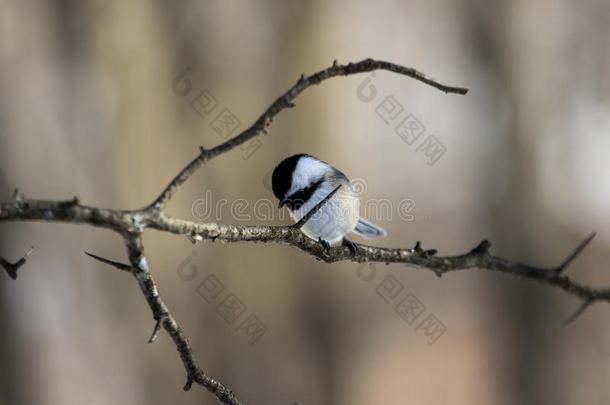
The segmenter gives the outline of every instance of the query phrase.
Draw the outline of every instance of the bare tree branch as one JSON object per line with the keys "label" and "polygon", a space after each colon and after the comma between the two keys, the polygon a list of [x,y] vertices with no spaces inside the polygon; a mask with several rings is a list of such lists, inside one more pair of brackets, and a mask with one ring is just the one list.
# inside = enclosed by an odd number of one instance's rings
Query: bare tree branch
{"label": "bare tree branch", "polygon": [[[582,285],[556,271],[556,267],[538,267],[508,260],[489,254],[490,244],[486,239],[466,253],[453,256],[436,257],[436,249],[423,250],[419,243],[413,248],[388,248],[357,244],[357,252],[352,252],[345,246],[332,247],[327,251],[316,241],[307,237],[303,233],[291,226],[239,226],[187,221],[168,217],[162,214],[152,219],[148,227],[177,234],[198,235],[203,239],[210,239],[223,242],[260,242],[289,244],[327,263],[342,261],[365,262],[398,263],[430,270],[439,276],[448,272],[475,268],[502,272],[534,280],[562,290],[583,300],[601,301],[610,302],[610,288],[593,288]],[[567,257],[571,260],[583,250],[585,244],[593,240],[590,235],[582,242]]]}
{"label": "bare tree branch", "polygon": [[[105,217],[111,220],[107,226],[120,232],[129,232],[134,229],[134,222],[138,223],[139,228],[150,228],[181,235],[196,236],[200,239],[215,240],[223,242],[261,242],[289,244],[327,263],[342,261],[367,262],[399,263],[431,270],[439,276],[447,272],[475,268],[498,271],[535,280],[560,289],[583,300],[602,301],[610,302],[610,288],[597,289],[581,285],[562,273],[566,266],[573,261],[593,238],[595,234],[588,236],[557,266],[547,268],[518,263],[489,254],[490,244],[486,239],[467,253],[454,256],[437,257],[435,249],[423,250],[419,243],[413,248],[387,248],[356,244],[358,249],[355,254],[345,246],[332,247],[327,251],[317,242],[307,237],[294,226],[241,226],[196,222],[169,217],[162,213],[146,211],[114,211],[89,207],[73,206],[70,210],[78,221],[83,222],[84,212],[87,218]],[[0,221],[16,219],[10,216],[16,211],[15,204],[22,206],[25,202],[32,210],[20,210],[17,219],[44,220],[50,217],[69,222],[61,202],[33,200],[24,200],[20,202],[4,203],[0,206]],[[91,223],[96,226],[104,226],[98,223]]]}
{"label": "bare tree branch", "polygon": [[294,101],[299,94],[312,85],[317,85],[326,80],[338,76],[345,76],[378,70],[385,70],[413,78],[447,93],[464,94],[468,92],[467,88],[448,85],[442,83],[414,69],[383,61],[374,60],[369,58],[356,63],[349,63],[345,65],[341,65],[335,60],[332,66],[317,72],[309,76],[302,75],[296,83],[282,95],[276,99],[252,125],[241,133],[208,151],[201,147],[200,154],[189,163],[168,185],[149,207],[159,210],[163,209],[176,191],[199,167],[209,160],[231,150],[249,140],[266,131],[266,127],[270,125],[274,117],[286,108],[294,108]]}
{"label": "bare tree branch", "polygon": [[[156,285],[150,273],[148,263],[144,253],[140,233],[125,235],[125,241],[130,262],[132,266],[132,273],[136,279],[157,323],[155,327],[155,331],[159,322],[175,344],[186,371],[187,379],[184,389],[189,390],[194,382],[200,384],[217,397],[221,403],[231,405],[240,405],[241,403],[229,388],[205,373],[194,358],[193,351],[188,340],[161,298]],[[151,341],[156,333],[154,332],[150,339]]]}
{"label": "bare tree branch", "polygon": [[[380,70],[387,70],[413,78],[448,93],[465,94],[467,89],[443,84],[413,69],[382,61],[367,59],[360,62],[341,65],[337,63],[310,76],[303,75],[289,90],[273,102],[253,124],[240,134],[209,150],[201,148],[198,156],[182,169],[151,204],[139,210],[115,210],[81,205],[77,197],[64,201],[55,201],[27,199],[16,189],[12,201],[0,203],[0,222],[13,221],[40,221],[82,224],[109,229],[121,235],[125,243],[130,264],[125,264],[89,253],[90,257],[124,271],[130,271],[135,278],[151,310],[155,324],[149,342],[154,341],[161,327],[166,331],[176,346],[187,375],[185,390],[189,390],[194,382],[212,392],[222,404],[241,404],[235,395],[224,385],[206,374],[196,361],[188,340],[161,298],[145,257],[141,234],[147,228],[190,237],[194,240],[219,240],[225,242],[262,242],[287,244],[328,263],[343,261],[398,263],[431,270],[439,276],[450,271],[475,268],[502,272],[536,281],[564,291],[584,302],[570,321],[595,302],[601,301],[610,302],[610,289],[594,288],[580,284],[563,274],[564,270],[592,239],[594,234],[587,238],[555,268],[538,267],[511,261],[489,254],[490,243],[485,240],[467,253],[454,256],[437,257],[434,249],[424,250],[418,242],[414,248],[385,248],[358,244],[354,252],[343,246],[326,249],[302,233],[299,226],[238,226],[213,223],[197,223],[167,216],[161,211],[184,182],[207,161],[231,150],[263,132],[275,116],[288,107],[294,106],[293,101],[305,89],[332,77]],[[0,263],[12,277],[27,258],[27,254],[14,264],[2,259]],[[325,204],[326,198],[303,218],[303,224]]]}

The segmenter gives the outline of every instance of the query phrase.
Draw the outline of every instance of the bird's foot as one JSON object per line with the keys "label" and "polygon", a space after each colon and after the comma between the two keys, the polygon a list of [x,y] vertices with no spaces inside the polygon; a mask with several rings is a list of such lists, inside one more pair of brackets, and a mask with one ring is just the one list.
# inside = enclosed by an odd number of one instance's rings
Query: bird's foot
{"label": "bird's foot", "polygon": [[357,245],[353,242],[346,238],[343,238],[342,241],[342,245],[347,247],[349,250],[352,256],[352,257],[356,256],[358,249]]}
{"label": "bird's foot", "polygon": [[321,244],[323,253],[324,256],[328,257],[330,253],[330,244],[326,241],[321,238],[318,238],[318,242]]}

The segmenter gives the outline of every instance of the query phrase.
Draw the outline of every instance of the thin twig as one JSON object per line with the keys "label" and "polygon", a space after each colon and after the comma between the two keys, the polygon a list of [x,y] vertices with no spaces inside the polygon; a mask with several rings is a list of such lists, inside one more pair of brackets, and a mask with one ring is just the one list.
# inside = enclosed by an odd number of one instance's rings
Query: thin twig
{"label": "thin twig", "polygon": [[291,226],[297,229],[300,229],[323,207],[327,202],[341,187],[339,184],[334,190],[330,192],[330,193],[308,212],[296,223]]}

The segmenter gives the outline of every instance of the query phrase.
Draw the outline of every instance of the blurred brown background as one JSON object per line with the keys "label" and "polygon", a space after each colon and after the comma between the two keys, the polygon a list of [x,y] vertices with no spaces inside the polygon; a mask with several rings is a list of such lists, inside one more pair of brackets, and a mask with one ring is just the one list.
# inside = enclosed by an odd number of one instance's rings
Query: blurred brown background
{"label": "blurred brown background", "polygon": [[[126,209],[144,206],[197,152],[198,145],[214,146],[223,140],[212,122],[226,108],[243,130],[301,75],[329,66],[334,58],[343,63],[371,57],[415,67],[443,81],[471,88],[467,96],[448,95],[413,80],[386,72],[338,78],[306,91],[296,102],[297,107],[281,113],[252,153],[237,149],[205,166],[181,190],[167,210],[173,215],[197,221],[201,207],[222,207],[210,219],[230,223],[288,223],[289,219],[242,219],[228,210],[231,202],[245,198],[253,215],[253,201],[273,198],[267,183],[269,171],[284,157],[303,151],[328,161],[365,184],[363,200],[388,199],[393,216],[376,220],[390,232],[378,245],[411,247],[417,240],[446,254],[462,253],[489,237],[495,254],[540,265],[555,265],[587,234],[596,229],[600,234],[569,270],[580,282],[608,286],[610,179],[610,1],[580,1],[269,1],[247,2],[42,1],[2,0],[0,4],[0,200],[8,199],[17,186],[29,197],[63,199],[78,195],[84,204]],[[596,304],[569,328],[561,324],[579,303],[560,291],[505,275],[473,270],[436,278],[431,272],[394,265],[363,269],[352,263],[323,264],[297,250],[277,245],[207,243],[193,247],[186,239],[150,231],[145,234],[146,251],[162,294],[191,340],[201,365],[250,404],[576,404],[610,403],[610,307]],[[125,251],[118,236],[105,230],[61,224],[15,223],[0,226],[0,255],[13,261],[32,245],[37,248],[15,282],[0,273],[0,404],[215,404],[215,399],[198,387],[184,394],[185,375],[174,348],[165,333],[152,345],[145,344],[154,324],[145,302],[131,277],[90,260],[83,250],[125,261]],[[395,123],[412,113],[426,130],[412,146],[394,132]],[[410,293],[426,308],[411,324],[396,314],[395,305]],[[216,311],[220,301],[232,293],[246,309],[232,325]],[[404,109],[397,121],[387,123],[378,115],[380,102],[392,94]],[[253,345],[238,325],[252,314],[266,326],[266,332]],[[418,146],[432,134],[446,151],[433,166]],[[213,276],[225,286],[217,301],[207,302],[201,294],[201,283]],[[216,101],[212,112],[200,116],[190,104],[203,90]],[[418,325],[430,314],[443,325],[443,333],[433,341]],[[382,296],[388,277],[404,286],[400,296],[387,304]],[[373,101],[364,101],[357,89],[368,76],[377,92]],[[186,70],[191,88],[181,97],[171,85]],[[398,214],[398,204],[412,199],[412,219]]]}

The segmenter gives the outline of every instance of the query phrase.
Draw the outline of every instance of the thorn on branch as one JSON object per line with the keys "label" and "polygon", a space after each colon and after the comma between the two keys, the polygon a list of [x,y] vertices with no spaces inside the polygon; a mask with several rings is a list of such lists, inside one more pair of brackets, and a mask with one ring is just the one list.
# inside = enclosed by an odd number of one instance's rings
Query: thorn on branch
{"label": "thorn on branch", "polygon": [[4,268],[11,279],[16,280],[17,278],[17,272],[21,266],[23,266],[33,251],[35,247],[31,247],[26,254],[21,257],[17,262],[11,263],[4,259],[5,258],[0,257],[0,265]]}
{"label": "thorn on branch", "polygon": [[339,185],[322,200],[317,204],[295,224],[291,226],[297,229],[301,229],[313,215],[315,215],[330,198],[340,189],[342,185]]}
{"label": "thorn on branch", "polygon": [[569,324],[573,322],[585,312],[588,308],[590,306],[594,303],[594,299],[589,298],[584,300],[580,306],[575,310],[575,312],[566,319],[563,324],[564,327],[569,325]]}
{"label": "thorn on branch", "polygon": [[306,79],[305,80],[305,76],[306,75],[302,74],[301,75],[297,82],[297,85],[300,85],[304,83]]}
{"label": "thorn on branch", "polygon": [[64,201],[59,204],[60,208],[64,209],[79,205],[80,201],[78,197],[76,196],[75,195],[72,199]]}
{"label": "thorn on branch", "polygon": [[192,387],[193,382],[194,382],[190,375],[188,377],[187,375],[187,380],[183,388],[183,389],[185,392],[190,390]]}
{"label": "thorn on branch", "polygon": [[14,200],[19,202],[24,200],[24,197],[21,191],[17,188],[14,189],[13,198]]}
{"label": "thorn on branch", "polygon": [[338,63],[337,59],[334,59],[333,62],[332,67],[334,68],[338,67]]}
{"label": "thorn on branch", "polygon": [[477,246],[471,250],[470,254],[479,256],[483,256],[488,254],[491,246],[491,244],[488,239],[483,239]]}
{"label": "thorn on branch", "polygon": [[596,235],[596,232],[591,234],[581,242],[579,244],[554,270],[555,275],[561,274],[567,267],[584,249],[591,241]]}
{"label": "thorn on branch", "polygon": [[147,343],[149,344],[153,343],[156,339],[160,330],[161,330],[162,322],[162,318],[157,318],[156,321],[153,331]]}
{"label": "thorn on branch", "polygon": [[415,253],[419,255],[423,258],[427,258],[434,255],[439,252],[435,249],[424,250],[421,246],[421,241],[417,241],[415,245],[411,250],[412,253]]}
{"label": "thorn on branch", "polygon": [[111,260],[104,258],[88,252],[83,252],[87,255],[101,262],[112,266],[120,270],[128,272],[131,272],[132,267],[129,265]]}
{"label": "thorn on branch", "polygon": [[204,146],[201,145],[199,146],[200,154],[203,155],[207,154],[208,151],[207,150]]}

